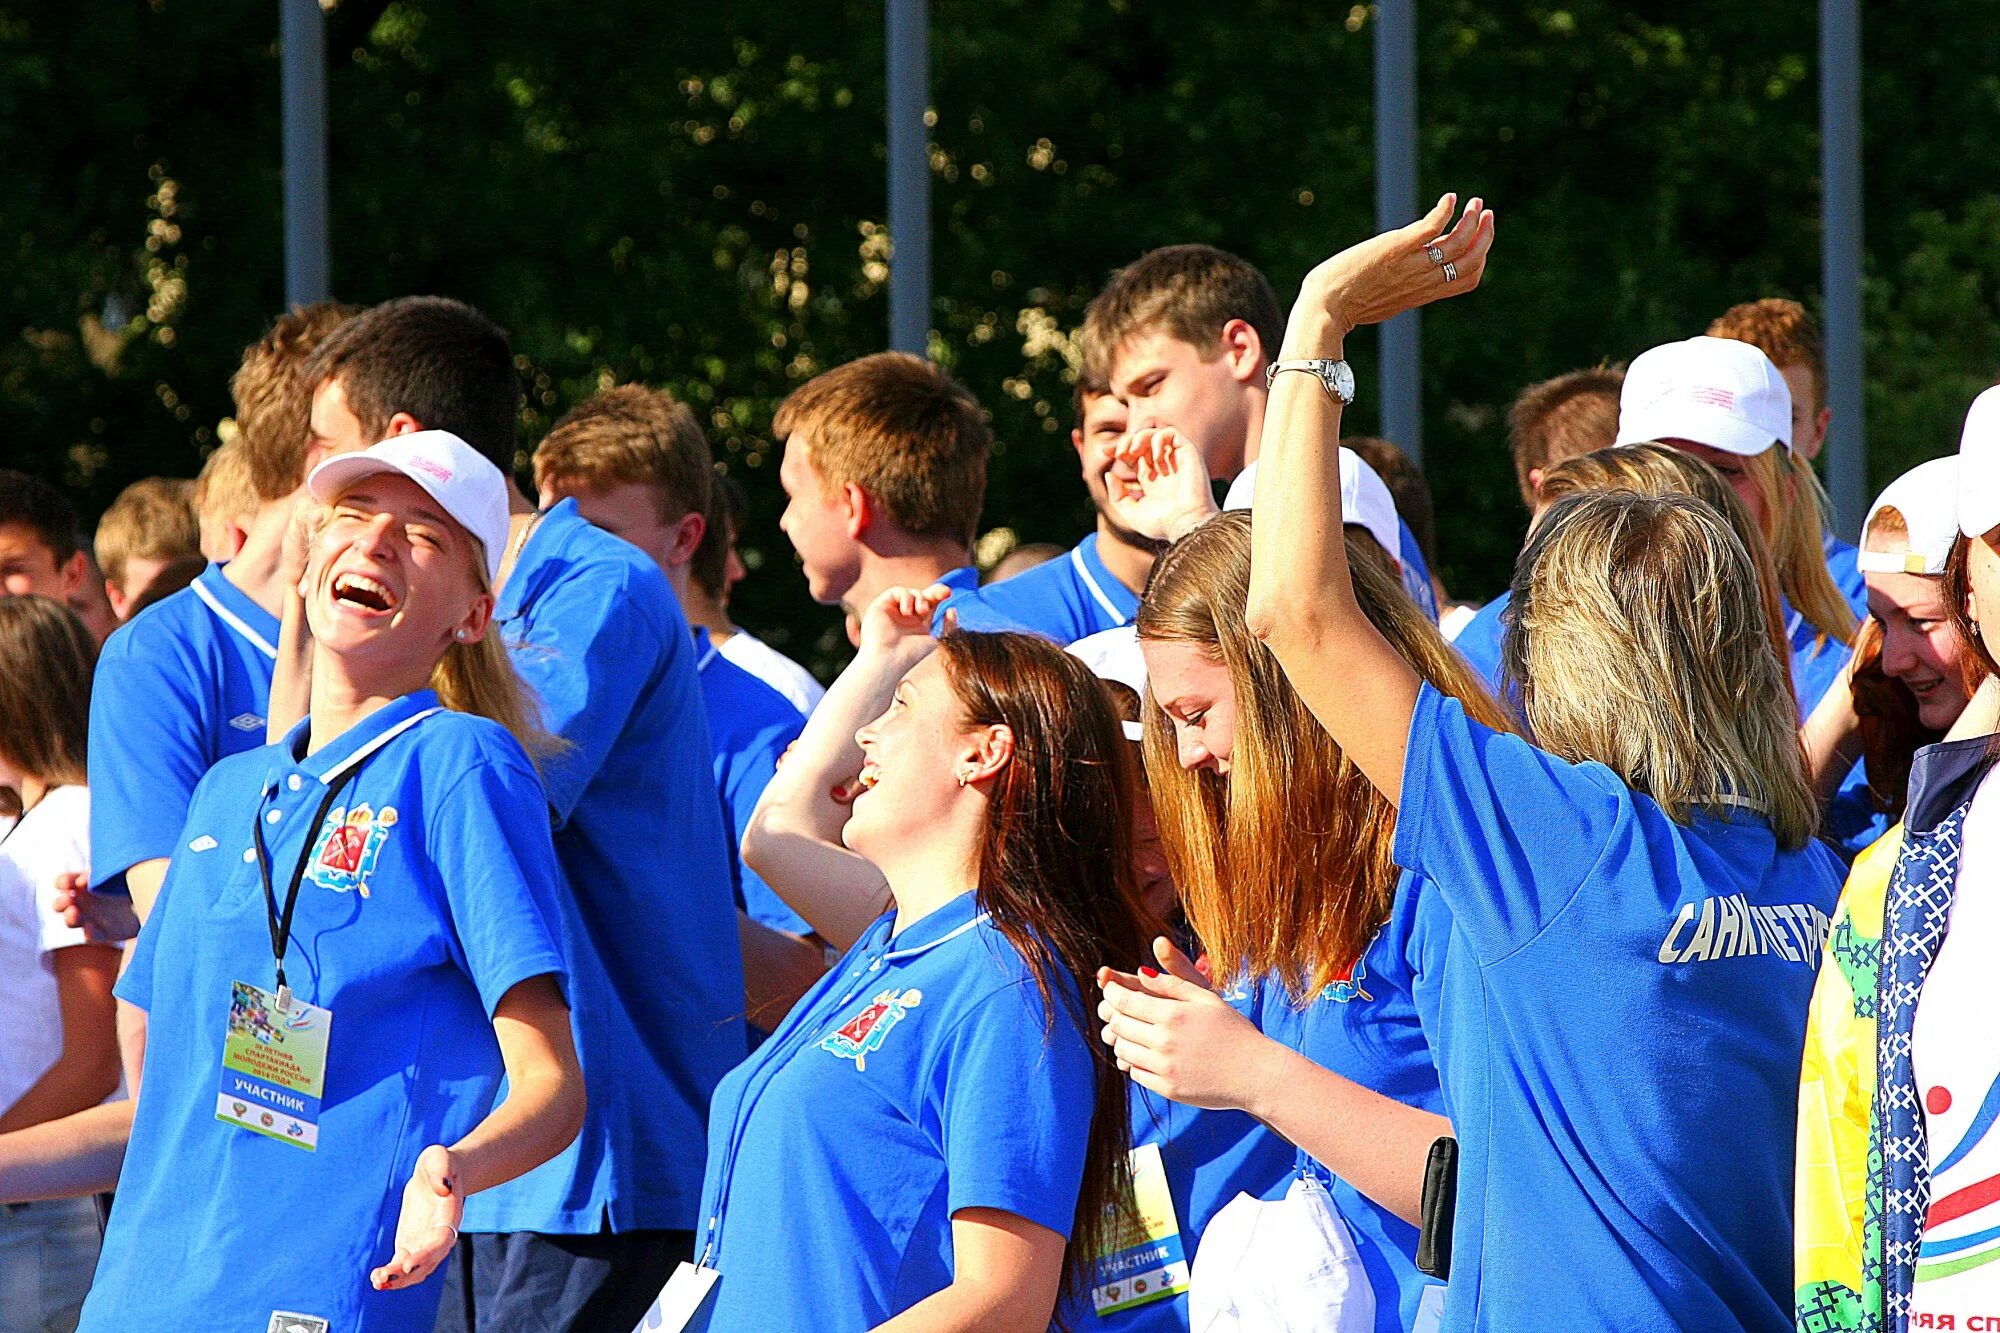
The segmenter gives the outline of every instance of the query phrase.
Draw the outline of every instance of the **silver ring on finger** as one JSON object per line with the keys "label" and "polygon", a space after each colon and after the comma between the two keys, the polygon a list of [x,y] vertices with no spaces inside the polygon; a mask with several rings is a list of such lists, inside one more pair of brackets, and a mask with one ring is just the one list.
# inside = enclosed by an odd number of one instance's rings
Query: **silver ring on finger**
{"label": "silver ring on finger", "polygon": [[1444,278],[1447,283],[1455,282],[1459,275],[1454,263],[1446,261],[1441,264]]}
{"label": "silver ring on finger", "polygon": [[1433,243],[1426,243],[1423,247],[1424,252],[1433,264],[1442,266],[1447,264],[1445,257],[1437,245]]}

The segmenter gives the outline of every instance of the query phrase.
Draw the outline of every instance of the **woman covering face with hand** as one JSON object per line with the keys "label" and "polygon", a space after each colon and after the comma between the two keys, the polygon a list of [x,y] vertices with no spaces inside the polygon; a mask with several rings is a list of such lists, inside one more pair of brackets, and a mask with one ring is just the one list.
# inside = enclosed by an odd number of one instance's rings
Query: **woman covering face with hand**
{"label": "woman covering face with hand", "polygon": [[[1157,564],[1136,620],[1151,692],[1144,747],[1163,837],[1194,933],[1208,951],[1207,979],[1163,940],[1158,947],[1163,974],[1102,972],[1104,1034],[1139,1086],[1194,1105],[1250,1111],[1301,1149],[1300,1177],[1318,1182],[1351,1231],[1381,1331],[1418,1327],[1439,1292],[1413,1265],[1421,1172],[1407,1168],[1449,1130],[1423,1019],[1441,984],[1448,932],[1418,910],[1421,883],[1393,865],[1395,812],[1313,716],[1243,617],[1251,572],[1252,519],[1239,511],[1214,518],[1174,543]],[[1372,621],[1422,675],[1496,728],[1505,723],[1470,670],[1408,597],[1378,543],[1351,528],[1344,536],[1358,599]],[[1160,457],[1140,470],[1170,486],[1172,461]],[[1197,1262],[1194,1307],[1205,1308],[1204,1263]]]}
{"label": "woman covering face with hand", "polygon": [[[1483,724],[1415,672],[1358,606],[1343,544],[1324,540],[1342,521],[1335,452],[1344,401],[1312,375],[1280,372],[1273,385],[1260,464],[1247,618],[1319,722],[1398,813],[1393,858],[1425,881],[1417,900],[1448,917],[1449,945],[1431,1042],[1461,1154],[1451,1274],[1442,1316],[1446,1330],[1604,1327],[1790,1330],[1790,1154],[1807,998],[1839,879],[1838,860],[1813,840],[1817,813],[1798,747],[1796,713],[1770,633],[1755,564],[1724,518],[1695,498],[1602,493],[1561,500],[1544,515],[1517,565],[1505,657],[1533,743]],[[1450,195],[1425,220],[1336,254],[1305,279],[1279,362],[1340,358],[1353,328],[1477,285],[1494,235],[1494,217],[1475,198],[1454,227]]]}
{"label": "woman covering face with hand", "polygon": [[[824,936],[857,942],[715,1095],[698,1244],[714,1333],[1047,1329],[1063,1289],[1081,1300],[1091,1255],[1107,1236],[1121,1192],[1127,1139],[1123,1080],[1092,1036],[1082,989],[1101,956],[1135,957],[1144,944],[1132,878],[1131,757],[1106,692],[1081,662],[1033,635],[949,632],[934,642],[927,629],[948,588],[885,591],[865,613],[856,659],[828,692],[763,797],[744,843],[746,861]],[[858,774],[859,793],[846,808],[833,793]]]}
{"label": "woman covering face with hand", "polygon": [[224,760],[198,786],[165,883],[117,993],[149,1016],[144,1080],[116,1209],[81,1327],[430,1329],[440,1288],[424,1281],[452,1247],[465,1196],[513,1178],[556,1153],[576,1135],[584,1103],[562,988],[557,876],[544,797],[531,757],[550,746],[490,627],[490,584],[507,528],[501,475],[454,435],[422,431],[319,465],[308,484],[326,510],[311,547],[303,591],[315,638],[311,715],[279,743]]}

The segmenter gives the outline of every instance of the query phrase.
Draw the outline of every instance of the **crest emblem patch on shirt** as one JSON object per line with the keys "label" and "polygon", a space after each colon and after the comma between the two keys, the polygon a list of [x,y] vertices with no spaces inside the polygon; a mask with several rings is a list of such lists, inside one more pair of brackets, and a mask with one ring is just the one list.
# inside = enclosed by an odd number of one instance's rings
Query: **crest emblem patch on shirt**
{"label": "crest emblem patch on shirt", "polygon": [[889,1031],[922,1001],[922,991],[913,988],[899,992],[893,987],[878,994],[870,1004],[820,1041],[820,1048],[845,1059],[853,1060],[858,1070],[865,1070],[866,1057],[881,1048]]}
{"label": "crest emblem patch on shirt", "polygon": [[1341,1003],[1348,1003],[1356,999],[1372,1002],[1372,996],[1362,987],[1367,975],[1365,956],[1380,934],[1379,930],[1369,940],[1344,974],[1338,975],[1321,990],[1321,998]]}
{"label": "crest emblem patch on shirt", "polygon": [[368,882],[387,836],[399,819],[395,808],[386,806],[377,812],[364,802],[350,809],[337,808],[330,812],[306,876],[315,885],[338,893],[359,892],[365,898],[369,896]]}

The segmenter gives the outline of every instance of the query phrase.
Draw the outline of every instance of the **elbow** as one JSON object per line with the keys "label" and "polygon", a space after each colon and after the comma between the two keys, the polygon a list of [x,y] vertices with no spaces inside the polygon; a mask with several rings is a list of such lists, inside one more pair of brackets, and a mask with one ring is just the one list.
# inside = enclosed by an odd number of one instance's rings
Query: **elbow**
{"label": "elbow", "polygon": [[742,864],[760,876],[768,879],[770,845],[778,833],[771,814],[761,802],[745,826],[737,850]]}
{"label": "elbow", "polygon": [[573,1060],[564,1072],[555,1096],[549,1108],[552,1137],[555,1143],[551,1156],[562,1151],[577,1139],[584,1127],[588,1103],[586,1088],[580,1067]]}
{"label": "elbow", "polygon": [[1317,599],[1300,596],[1290,590],[1259,588],[1253,584],[1245,609],[1245,627],[1283,663],[1308,650],[1321,636],[1324,607]]}

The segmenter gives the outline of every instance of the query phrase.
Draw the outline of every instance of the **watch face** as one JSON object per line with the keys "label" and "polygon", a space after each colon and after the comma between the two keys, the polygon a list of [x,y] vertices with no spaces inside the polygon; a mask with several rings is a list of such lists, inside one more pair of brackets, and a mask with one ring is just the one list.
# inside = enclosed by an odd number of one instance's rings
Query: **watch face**
{"label": "watch face", "polygon": [[1351,367],[1344,360],[1335,363],[1331,368],[1331,384],[1336,394],[1342,399],[1343,403],[1351,403],[1355,395],[1356,383]]}

